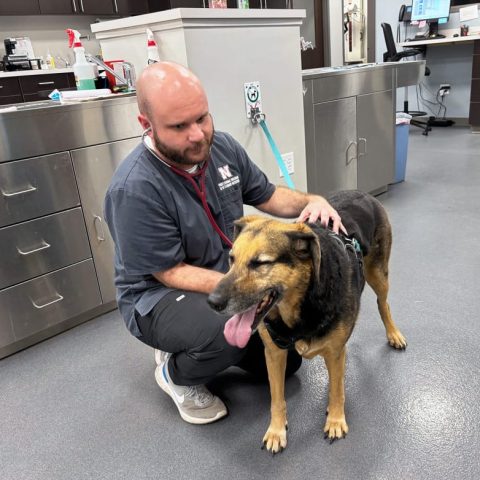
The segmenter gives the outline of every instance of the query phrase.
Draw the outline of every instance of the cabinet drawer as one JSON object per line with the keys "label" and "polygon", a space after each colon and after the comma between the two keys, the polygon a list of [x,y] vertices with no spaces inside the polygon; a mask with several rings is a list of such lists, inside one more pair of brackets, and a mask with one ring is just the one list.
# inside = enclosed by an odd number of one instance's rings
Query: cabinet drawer
{"label": "cabinet drawer", "polygon": [[56,88],[68,88],[69,86],[68,74],[47,74],[19,77],[21,88],[23,94],[33,94],[43,90],[52,90]]}
{"label": "cabinet drawer", "polygon": [[[92,260],[87,260],[4,290],[0,292],[0,311],[4,330],[9,322],[16,342],[20,340],[54,325],[92,309],[101,304],[101,299],[94,267]],[[0,347],[6,344],[2,337],[0,341]]]}
{"label": "cabinet drawer", "polygon": [[0,96],[21,95],[21,92],[18,80],[17,78],[0,78]]}
{"label": "cabinet drawer", "polygon": [[0,227],[8,225],[74,207],[79,205],[79,199],[70,156],[66,151],[61,153],[0,164]]}
{"label": "cabinet drawer", "polygon": [[24,101],[22,95],[14,95],[10,96],[0,96],[0,105],[6,105],[10,104],[21,103]]}
{"label": "cabinet drawer", "polygon": [[81,207],[12,226],[0,229],[0,277],[0,289],[4,288],[81,261],[91,257],[87,234],[81,208]]}
{"label": "cabinet drawer", "polygon": [[335,100],[341,98],[345,98],[363,94],[367,94],[392,89],[392,69],[384,69],[376,71],[359,71],[351,73],[324,77],[313,79],[312,83],[313,91],[313,102],[316,103]]}

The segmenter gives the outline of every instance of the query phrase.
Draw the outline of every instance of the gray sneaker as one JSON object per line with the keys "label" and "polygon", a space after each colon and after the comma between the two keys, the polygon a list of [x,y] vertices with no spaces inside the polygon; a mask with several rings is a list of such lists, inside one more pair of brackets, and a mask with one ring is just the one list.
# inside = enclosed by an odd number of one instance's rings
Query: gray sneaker
{"label": "gray sneaker", "polygon": [[155,371],[155,377],[158,384],[174,401],[183,420],[189,423],[196,424],[206,424],[214,422],[227,415],[228,411],[221,399],[211,393],[204,385],[190,386],[180,386],[173,384],[169,376],[167,367],[168,361],[171,355],[163,352],[157,355],[157,349],[154,357],[161,363],[158,363]]}

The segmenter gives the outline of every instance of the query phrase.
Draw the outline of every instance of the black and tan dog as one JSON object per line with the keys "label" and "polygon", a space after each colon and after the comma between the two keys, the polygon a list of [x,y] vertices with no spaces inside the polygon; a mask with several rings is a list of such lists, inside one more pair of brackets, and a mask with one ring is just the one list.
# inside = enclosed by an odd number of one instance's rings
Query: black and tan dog
{"label": "black and tan dog", "polygon": [[207,300],[215,310],[234,316],[225,325],[225,337],[230,344],[243,348],[257,328],[264,343],[271,394],[271,422],[263,440],[267,449],[275,453],[286,447],[286,433],[287,419],[284,386],[287,349],[294,348],[305,358],[310,359],[317,355],[324,357],[329,376],[329,390],[328,413],[324,430],[325,436],[332,440],[343,437],[348,431],[344,410],[344,382],[346,351],[346,343],[352,332],[358,315],[361,294],[366,280],[376,294],[378,306],[389,344],[398,350],[406,347],[405,339],[394,323],[387,301],[388,287],[388,264],[392,240],[391,226],[384,208],[374,197],[358,191],[344,191],[327,198],[340,215],[350,237],[346,239],[319,225],[281,222],[257,216],[247,216],[236,222],[235,241],[231,251],[231,268]]}

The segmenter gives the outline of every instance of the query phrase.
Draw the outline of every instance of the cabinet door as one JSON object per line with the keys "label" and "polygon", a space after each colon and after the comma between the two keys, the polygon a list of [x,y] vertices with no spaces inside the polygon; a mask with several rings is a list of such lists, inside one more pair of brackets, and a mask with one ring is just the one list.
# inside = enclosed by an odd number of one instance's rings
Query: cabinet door
{"label": "cabinet door", "polygon": [[307,158],[308,182],[308,191],[312,193],[325,194],[330,191],[344,189],[355,189],[357,184],[357,170],[356,117],[356,100],[354,96],[333,101],[318,103],[313,106],[313,119],[314,123],[313,132],[315,146],[313,158]]}
{"label": "cabinet door", "polygon": [[388,90],[365,95],[357,96],[357,124],[358,146],[358,189],[367,192],[375,192],[391,183],[394,177],[395,161],[395,122],[392,90]]}
{"label": "cabinet door", "polygon": [[40,9],[40,13],[45,14],[73,14],[79,12],[78,0],[39,0]]}
{"label": "cabinet door", "polygon": [[80,8],[80,13],[95,15],[106,15],[113,14],[117,13],[117,9],[115,4],[115,0],[78,0]]}
{"label": "cabinet door", "polygon": [[147,13],[149,12],[148,5],[148,0],[116,0],[118,9],[118,13],[121,15],[135,15]]}
{"label": "cabinet door", "polygon": [[[249,9],[287,9],[287,0],[249,0]],[[233,7],[228,6],[231,8],[235,8],[236,5]]]}
{"label": "cabinet door", "polygon": [[39,14],[40,12],[38,0],[17,0],[15,1],[0,1],[0,15],[22,15]]}
{"label": "cabinet door", "polygon": [[71,152],[73,162],[84,215],[100,287],[103,303],[107,303],[115,300],[114,273],[114,245],[103,217],[103,206],[105,194],[113,174],[117,167],[130,151],[138,145],[139,137],[116,142],[78,149]]}

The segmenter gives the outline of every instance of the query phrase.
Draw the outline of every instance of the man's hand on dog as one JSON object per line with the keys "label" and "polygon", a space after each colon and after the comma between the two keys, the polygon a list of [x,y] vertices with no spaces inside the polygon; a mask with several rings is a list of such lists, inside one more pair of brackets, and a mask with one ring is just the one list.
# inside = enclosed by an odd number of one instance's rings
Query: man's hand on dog
{"label": "man's hand on dog", "polygon": [[319,218],[322,226],[328,227],[331,220],[333,223],[332,230],[338,234],[340,230],[347,235],[347,232],[341,221],[341,218],[336,210],[321,196],[314,196],[312,195],[309,202],[296,220],[297,223],[304,222],[315,223]]}

